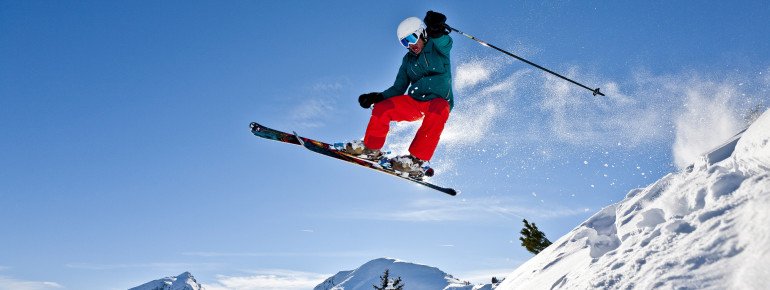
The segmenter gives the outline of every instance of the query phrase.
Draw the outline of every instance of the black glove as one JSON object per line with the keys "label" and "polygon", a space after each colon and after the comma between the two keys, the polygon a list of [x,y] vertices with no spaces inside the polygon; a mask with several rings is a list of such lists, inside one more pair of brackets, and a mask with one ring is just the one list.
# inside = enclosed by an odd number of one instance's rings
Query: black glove
{"label": "black glove", "polygon": [[363,94],[359,96],[358,101],[361,107],[366,109],[371,107],[374,104],[383,100],[384,100],[384,96],[380,93],[376,92],[372,92],[372,93]]}
{"label": "black glove", "polygon": [[425,16],[423,21],[426,25],[427,28],[426,31],[429,37],[434,38],[440,37],[446,35],[450,32],[446,23],[447,17],[441,13],[432,11],[428,11]]}

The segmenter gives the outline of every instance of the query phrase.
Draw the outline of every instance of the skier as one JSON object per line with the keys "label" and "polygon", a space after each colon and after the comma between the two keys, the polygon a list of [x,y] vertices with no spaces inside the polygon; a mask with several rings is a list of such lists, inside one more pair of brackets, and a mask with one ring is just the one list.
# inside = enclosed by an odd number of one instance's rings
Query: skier
{"label": "skier", "polygon": [[344,151],[349,154],[362,155],[371,160],[379,160],[383,155],[380,150],[384,145],[391,121],[423,121],[409,148],[410,154],[393,158],[390,162],[393,169],[411,174],[420,172],[432,157],[439,141],[440,136],[453,105],[452,82],[450,60],[450,52],[453,42],[446,24],[446,15],[429,10],[422,21],[416,17],[409,17],[400,23],[397,30],[398,39],[408,51],[404,56],[394,84],[383,92],[374,92],[361,95],[358,100],[361,107],[367,109],[374,105],[371,117],[367,127],[364,139],[346,143]]}

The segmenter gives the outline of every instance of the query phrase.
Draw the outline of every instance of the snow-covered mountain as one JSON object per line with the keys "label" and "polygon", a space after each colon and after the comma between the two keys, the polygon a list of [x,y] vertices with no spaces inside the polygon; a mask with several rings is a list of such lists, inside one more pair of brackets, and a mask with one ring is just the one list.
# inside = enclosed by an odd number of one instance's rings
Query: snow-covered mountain
{"label": "snow-covered mountain", "polygon": [[195,279],[189,272],[185,272],[175,277],[168,277],[157,280],[152,281],[136,287],[129,289],[130,290],[203,290],[203,287]]}
{"label": "snow-covered mountain", "polygon": [[380,278],[386,269],[389,269],[389,274],[391,278],[401,277],[405,289],[433,289],[437,290],[444,289],[482,290],[493,289],[491,284],[481,285],[471,285],[467,282],[459,280],[437,268],[428,266],[405,262],[393,259],[385,258],[380,258],[368,262],[354,270],[346,271],[342,271],[331,277],[315,287],[314,290],[370,289],[373,289],[373,285],[380,285]]}
{"label": "snow-covered mountain", "polygon": [[704,156],[703,159],[684,171],[667,175],[647,187],[630,191],[624,200],[603,209],[518,268],[505,279],[498,289],[648,289],[653,288],[676,289],[770,289],[770,191],[770,110],[761,116],[740,136]]}

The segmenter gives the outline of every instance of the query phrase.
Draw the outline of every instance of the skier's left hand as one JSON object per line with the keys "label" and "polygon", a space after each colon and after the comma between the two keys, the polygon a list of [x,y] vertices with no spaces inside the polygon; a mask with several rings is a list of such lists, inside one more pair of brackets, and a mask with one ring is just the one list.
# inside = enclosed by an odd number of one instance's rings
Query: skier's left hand
{"label": "skier's left hand", "polygon": [[376,92],[372,92],[372,93],[363,94],[359,96],[358,101],[361,107],[367,109],[371,107],[374,104],[383,100],[384,100],[384,96],[380,93]]}
{"label": "skier's left hand", "polygon": [[426,25],[426,30],[429,37],[434,38],[449,34],[449,30],[446,24],[447,17],[441,13],[432,11],[428,11],[425,16],[423,21]]}

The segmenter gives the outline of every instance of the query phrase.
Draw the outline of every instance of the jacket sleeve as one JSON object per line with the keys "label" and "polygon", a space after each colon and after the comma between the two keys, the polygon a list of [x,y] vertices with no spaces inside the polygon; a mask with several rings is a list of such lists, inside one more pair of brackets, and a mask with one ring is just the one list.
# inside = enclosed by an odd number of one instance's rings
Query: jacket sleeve
{"label": "jacket sleeve", "polygon": [[453,44],[453,42],[452,38],[448,35],[442,35],[442,36],[435,38],[431,38],[431,40],[434,44],[435,50],[437,51],[441,54],[449,58],[449,54]]}
{"label": "jacket sleeve", "polygon": [[399,95],[403,95],[406,91],[410,83],[407,75],[405,61],[402,61],[399,71],[393,85],[389,88],[382,92],[383,97],[386,99],[395,96]]}

